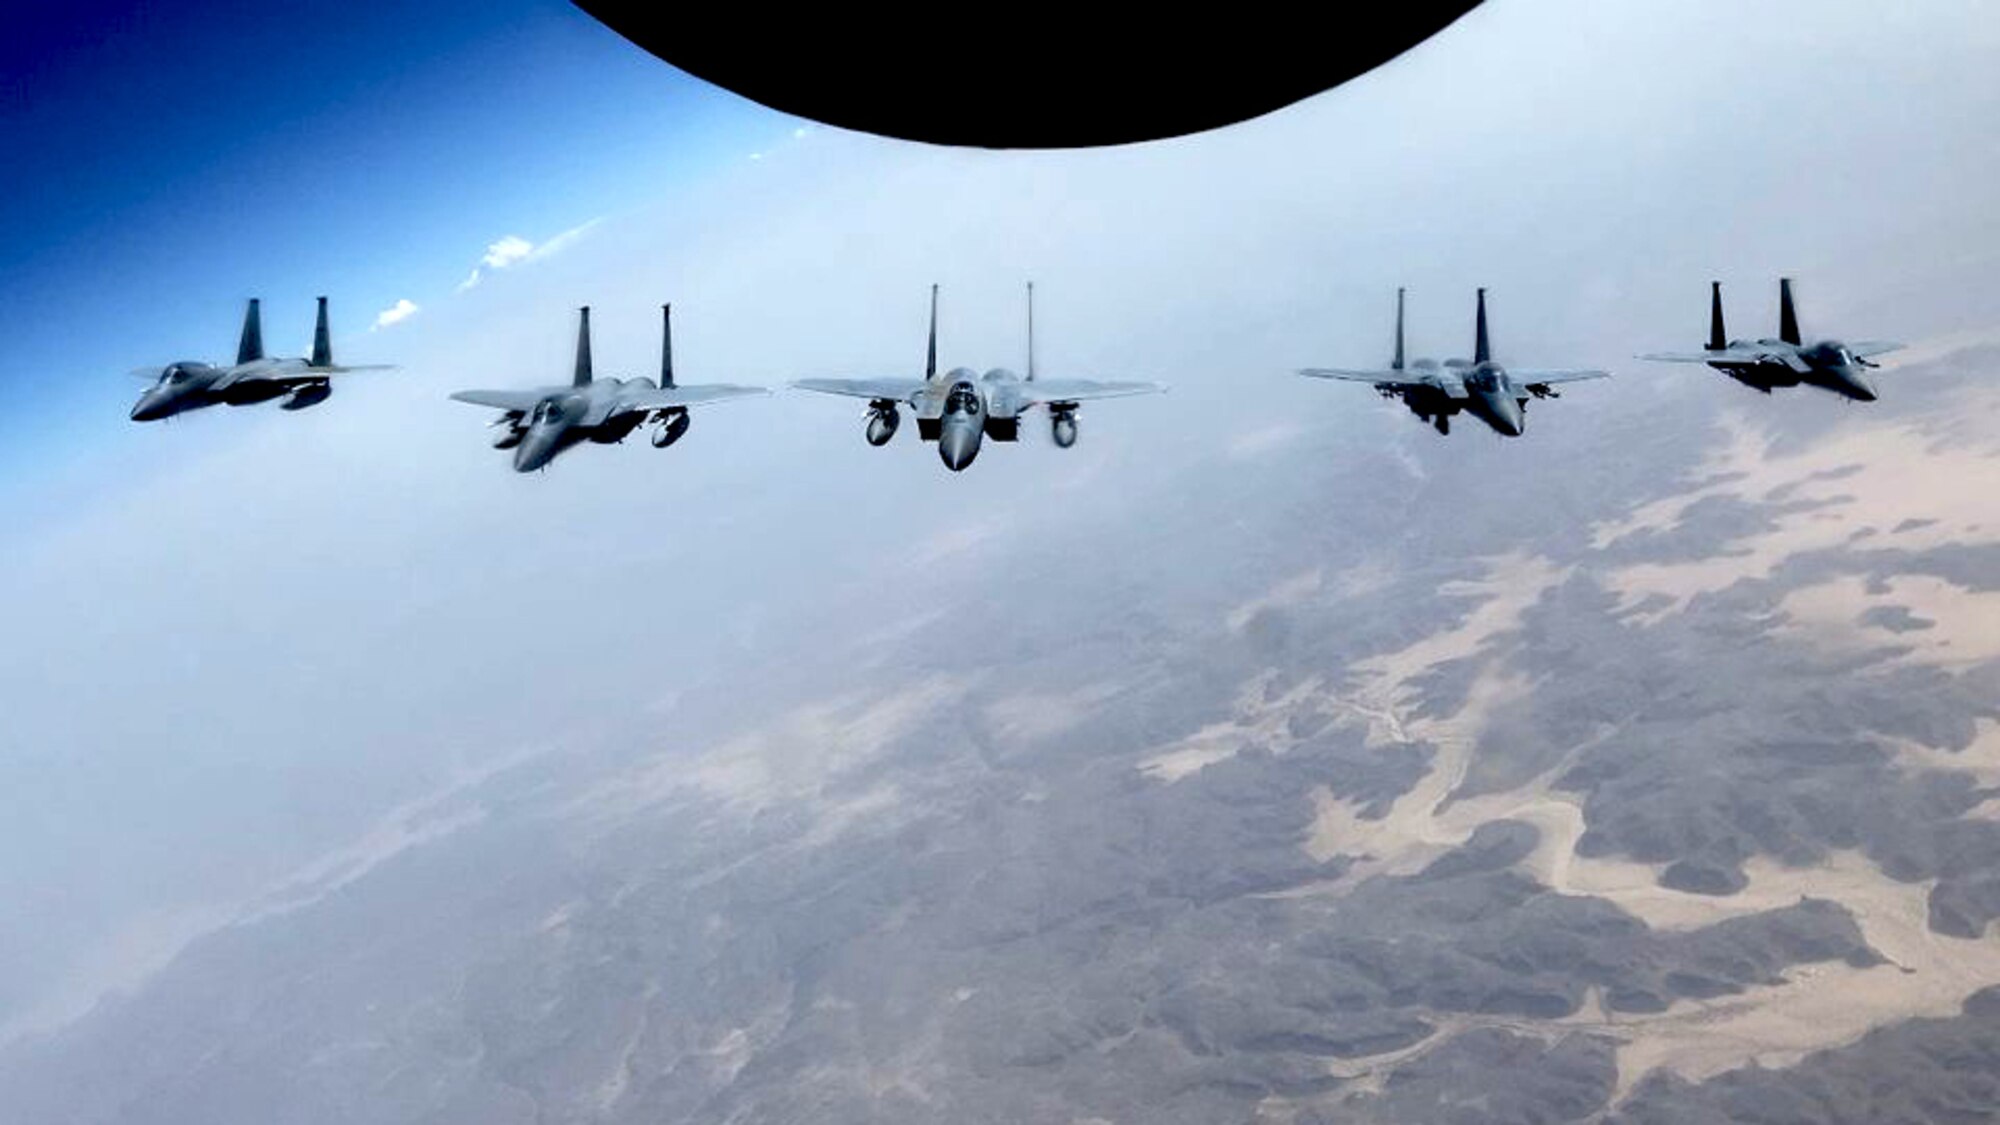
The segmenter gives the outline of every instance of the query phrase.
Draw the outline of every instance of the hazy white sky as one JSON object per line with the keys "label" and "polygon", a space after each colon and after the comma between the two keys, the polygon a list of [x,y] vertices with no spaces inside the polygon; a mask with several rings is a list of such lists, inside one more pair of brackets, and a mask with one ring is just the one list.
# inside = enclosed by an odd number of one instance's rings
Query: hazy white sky
{"label": "hazy white sky", "polygon": [[[389,810],[485,763],[556,740],[629,734],[635,719],[671,738],[673,693],[692,678],[756,703],[743,667],[813,643],[816,602],[866,599],[895,609],[912,572],[992,567],[987,548],[1129,500],[1150,466],[1238,448],[1303,457],[1315,432],[1411,426],[1366,394],[1289,378],[1291,367],[1386,359],[1394,287],[1410,286],[1412,351],[1442,356],[1470,349],[1472,288],[1490,286],[1495,347],[1503,362],[1610,365],[1620,376],[1539,415],[1541,426],[1577,426],[1713,386],[1685,371],[1633,363],[1632,352],[1695,344],[1705,328],[1707,280],[1722,278],[1735,332],[1770,331],[1779,272],[1797,277],[1805,329],[1905,340],[2000,325],[1995,287],[2000,26],[1989,5],[1492,0],[1460,24],[1382,71],[1287,111],[1217,134],[1102,152],[1007,154],[923,148],[817,128],[776,145],[746,142],[739,165],[661,191],[655,207],[576,216],[557,252],[525,253],[371,334],[376,309],[342,309],[344,359],[401,361],[404,371],[355,378],[315,411],[232,410],[139,428],[107,390],[102,459],[31,498],[0,562],[11,640],[0,659],[0,857],[0,1021],[64,1011],[315,858],[349,843]],[[864,446],[858,406],[794,393],[705,409],[678,447],[584,448],[526,479],[486,445],[487,413],[443,398],[458,387],[536,385],[566,376],[577,304],[592,304],[600,374],[654,373],[660,301],[674,301],[680,378],[772,384],[815,374],[912,374],[922,362],[925,286],[944,284],[940,361],[983,368],[1022,359],[1020,284],[1036,278],[1043,372],[1167,380],[1170,395],[1086,409],[1080,446],[1057,452],[1039,434],[954,476],[904,434],[885,451]],[[267,340],[293,331],[268,309]]]}

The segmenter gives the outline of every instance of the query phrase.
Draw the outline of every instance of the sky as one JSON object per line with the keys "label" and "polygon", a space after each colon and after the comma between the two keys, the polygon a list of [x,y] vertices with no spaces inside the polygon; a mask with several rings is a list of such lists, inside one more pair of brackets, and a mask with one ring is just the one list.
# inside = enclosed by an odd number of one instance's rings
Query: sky
{"label": "sky", "polygon": [[58,424],[11,425],[0,467],[61,454],[92,431],[65,422],[130,390],[122,372],[179,358],[229,358],[249,295],[263,298],[268,343],[298,353],[310,339],[313,296],[331,297],[337,351],[359,359],[377,352],[368,330],[382,311],[446,301],[488,254],[505,265],[563,232],[645,201],[790,130],[795,123],[673,70],[561,0],[444,1],[419,7],[366,1],[334,8],[288,0],[180,5],[84,2],[27,8],[4,49],[0,136],[11,165],[1,217],[0,336],[7,393]]}
{"label": "sky", "polygon": [[[1359,435],[1411,459],[1462,454],[1367,394],[1289,377],[1292,367],[1385,361],[1396,285],[1409,286],[1412,355],[1462,355],[1471,347],[1473,287],[1489,286],[1496,354],[1523,365],[1607,365],[1619,374],[1538,410],[1528,440],[1544,451],[1569,427],[1642,414],[1663,396],[1726,394],[1720,380],[1632,363],[1633,352],[1693,346],[1706,330],[1707,281],[1723,279],[1735,334],[1768,332],[1779,272],[1797,276],[1805,329],[1911,340],[1999,329],[1995,26],[1980,3],[1873,4],[1495,0],[1395,64],[1281,113],[1203,136],[1095,152],[1009,154],[935,149],[808,126],[680,76],[562,3],[435,4],[416,22],[399,8],[267,4],[125,18],[100,7],[9,47],[5,139],[27,173],[10,179],[0,373],[15,398],[0,451],[0,578],[10,630],[0,667],[0,897],[33,924],[0,927],[0,1029],[62,1019],[424,795],[504,759],[564,741],[670,736],[688,694],[755,711],[757,671],[797,657],[855,606],[881,607],[881,628],[921,615],[907,591],[927,571],[980,574],[997,545],[1150,496],[1167,469],[1211,458],[1311,456],[1335,437]],[[983,368],[1022,360],[1020,285],[1037,281],[1037,361],[1044,373],[1167,381],[1168,395],[1087,409],[1078,448],[996,447],[957,477],[908,439],[868,449],[857,404],[790,393],[707,408],[674,449],[584,447],[546,473],[517,477],[452,389],[535,385],[567,377],[576,305],[592,304],[599,373],[650,374],[658,363],[658,304],[674,301],[680,379],[768,384],[811,375],[908,375],[922,362],[925,287],[942,283],[940,363]],[[314,410],[223,409],[149,427],[127,421],[137,364],[230,354],[246,296],[263,296],[267,342],[301,346],[317,293],[331,296],[340,358],[403,365],[383,377],[357,376]]]}

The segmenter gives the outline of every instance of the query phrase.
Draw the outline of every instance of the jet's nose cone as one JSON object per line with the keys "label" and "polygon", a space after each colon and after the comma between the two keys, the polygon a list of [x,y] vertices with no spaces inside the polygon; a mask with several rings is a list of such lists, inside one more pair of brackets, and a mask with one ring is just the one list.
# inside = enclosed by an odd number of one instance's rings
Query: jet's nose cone
{"label": "jet's nose cone", "polygon": [[954,472],[961,471],[972,462],[978,451],[979,444],[977,433],[956,426],[946,428],[939,438],[939,455],[944,464]]}
{"label": "jet's nose cone", "polygon": [[1848,397],[1858,401],[1873,402],[1879,398],[1874,387],[1859,370],[1852,367],[1842,368],[1841,374]]}
{"label": "jet's nose cone", "polygon": [[1520,436],[1524,430],[1524,412],[1519,404],[1511,400],[1502,400],[1495,412],[1496,429],[1505,436]]}
{"label": "jet's nose cone", "polygon": [[150,393],[141,397],[133,407],[130,413],[131,420],[141,422],[156,420],[162,416],[161,403]]}
{"label": "jet's nose cone", "polygon": [[525,473],[535,471],[544,467],[552,460],[555,450],[554,434],[532,431],[514,448],[513,465],[516,471]]}

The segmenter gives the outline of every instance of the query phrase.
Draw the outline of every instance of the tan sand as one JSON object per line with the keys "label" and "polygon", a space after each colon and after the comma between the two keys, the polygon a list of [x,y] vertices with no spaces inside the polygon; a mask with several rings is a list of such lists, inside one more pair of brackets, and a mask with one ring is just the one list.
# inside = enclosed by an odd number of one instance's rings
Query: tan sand
{"label": "tan sand", "polygon": [[1311,706],[1324,689],[1323,681],[1316,678],[1299,683],[1278,697],[1268,698],[1268,689],[1276,673],[1266,672],[1252,679],[1238,694],[1233,717],[1208,725],[1166,747],[1139,765],[1141,771],[1161,781],[1176,781],[1234,756],[1246,745],[1260,745],[1281,752],[1295,741],[1289,733],[1289,719],[1302,708]]}
{"label": "tan sand", "polygon": [[1496,636],[1517,626],[1523,613],[1570,572],[1541,557],[1514,554],[1488,560],[1488,574],[1480,581],[1449,584],[1442,592],[1448,596],[1489,595],[1462,622],[1395,651],[1358,662],[1353,668],[1359,686],[1325,700],[1327,710],[1366,722],[1372,744],[1430,741],[1437,750],[1432,770],[1380,820],[1361,819],[1357,809],[1320,788],[1314,795],[1319,812],[1305,847],[1317,860],[1343,854],[1363,857],[1350,872],[1348,882],[1377,874],[1415,870],[1471,833],[1465,822],[1475,813],[1457,810],[1441,819],[1440,811],[1461,782],[1489,714],[1529,690],[1529,681],[1507,669],[1491,665],[1480,672],[1462,709],[1448,717],[1404,720],[1403,713],[1418,697],[1412,680],[1441,663],[1472,657]]}
{"label": "tan sand", "polygon": [[1751,885],[1740,894],[1717,900],[1716,915],[1790,905],[1807,896],[1838,901],[1855,914],[1866,938],[1890,963],[1861,970],[1839,963],[1796,967],[1785,983],[1710,1002],[1681,1002],[1657,1016],[1611,1018],[1605,1026],[1628,1042],[1619,1052],[1621,1097],[1648,1071],[1664,1066],[1694,1080],[1753,1063],[1771,1067],[1792,1065],[1808,1053],[1851,1043],[1874,1028],[1911,1018],[1955,1015],[1968,995],[2000,980],[2000,941],[1991,933],[1969,941],[1934,934],[1927,927],[1928,883],[1906,884],[1889,879],[1863,857],[1849,851],[1814,869],[1789,869],[1759,857],[1746,866]]}
{"label": "tan sand", "polygon": [[[1956,670],[2000,657],[2000,592],[1976,592],[1931,575],[1908,574],[1887,579],[1885,593],[1869,594],[1865,578],[1851,575],[1792,592],[1779,606],[1790,622],[1787,631],[1829,648],[1908,647],[1910,651],[1898,657],[1898,661],[1942,666]],[[1900,632],[1860,622],[1862,614],[1875,607],[1902,607],[1932,623],[1928,628]]]}
{"label": "tan sand", "polygon": [[[1711,473],[1741,472],[1745,478],[1706,486],[1635,509],[1627,518],[1593,528],[1593,542],[1601,549],[1641,530],[1675,527],[1691,504],[1707,496],[1734,496],[1757,503],[1791,500],[1823,502],[1821,507],[1780,516],[1773,529],[1728,543],[1717,556],[1686,562],[1635,565],[1610,572],[1607,583],[1628,608],[1653,595],[1665,595],[1671,602],[1641,617],[1654,622],[1682,608],[1695,595],[1720,590],[1742,579],[1766,577],[1785,560],[1801,552],[1839,547],[1865,529],[1876,533],[1865,545],[1917,549],[2000,538],[2000,514],[1992,498],[2000,493],[2000,427],[1991,425],[2000,409],[2000,394],[1968,393],[1933,415],[1891,426],[1856,418],[1806,450],[1774,456],[1768,439],[1744,415],[1731,415],[1724,426],[1730,440],[1706,468]],[[1905,520],[1930,520],[1927,526],[1895,531]],[[1814,479],[1814,475],[1849,469],[1849,475]]]}

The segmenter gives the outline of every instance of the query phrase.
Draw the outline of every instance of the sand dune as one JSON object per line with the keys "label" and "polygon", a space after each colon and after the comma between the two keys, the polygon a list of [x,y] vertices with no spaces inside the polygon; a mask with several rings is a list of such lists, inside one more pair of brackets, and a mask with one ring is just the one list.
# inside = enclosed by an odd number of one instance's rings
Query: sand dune
{"label": "sand dune", "polygon": [[[1873,1028],[1908,1018],[1955,1015],[1968,995],[2000,980],[2000,940],[1990,933],[1976,941],[1945,937],[1928,930],[1927,883],[1898,884],[1857,854],[1849,851],[1816,868],[1790,869],[1760,857],[1745,865],[1751,884],[1741,893],[1712,900],[1714,916],[1790,905],[1807,896],[1838,901],[1855,914],[1868,941],[1889,963],[1863,969],[1835,963],[1800,966],[1783,984],[1712,1002],[1681,1002],[1659,1015],[1608,1020],[1605,1029],[1628,1041],[1619,1053],[1621,1097],[1648,1071],[1663,1066],[1696,1080],[1753,1062],[1765,1066],[1788,1066],[1808,1053],[1853,1042]],[[1688,921],[1699,909],[1692,902],[1671,911],[1677,921]],[[1641,903],[1620,903],[1640,914]]]}
{"label": "sand dune", "polygon": [[1402,649],[1358,662],[1351,670],[1358,686],[1323,700],[1328,710],[1349,715],[1368,725],[1370,743],[1431,742],[1438,751],[1432,771],[1380,820],[1362,819],[1354,807],[1323,789],[1315,793],[1319,814],[1305,847],[1318,860],[1341,854],[1363,857],[1350,871],[1349,881],[1377,874],[1413,871],[1441,852],[1464,841],[1483,820],[1474,808],[1442,812],[1463,779],[1487,717],[1495,708],[1528,692],[1530,681],[1509,669],[1491,665],[1481,672],[1461,710],[1445,718],[1404,718],[1405,711],[1419,696],[1413,680],[1441,663],[1474,656],[1499,634],[1517,626],[1523,613],[1570,572],[1541,557],[1512,554],[1490,559],[1485,579],[1449,584],[1439,592],[1447,596],[1488,595],[1459,625],[1421,639]]}
{"label": "sand dune", "polygon": [[[1906,740],[1894,740],[1889,742],[1899,761],[1911,770],[1957,770],[1971,773],[1983,788],[2000,788],[2000,721],[1982,717],[1975,721],[1975,734],[1971,743],[1961,751],[1942,750]],[[2000,800],[1989,800],[1974,810],[1975,814],[2000,815]]]}
{"label": "sand dune", "polygon": [[1277,674],[1268,672],[1252,679],[1239,693],[1234,717],[1206,726],[1168,746],[1139,764],[1139,770],[1162,781],[1176,781],[1212,764],[1229,759],[1246,746],[1259,745],[1281,751],[1294,740],[1288,729],[1291,716],[1321,696],[1325,683],[1317,678],[1309,679],[1272,698],[1267,690]]}
{"label": "sand dune", "polygon": [[1732,541],[1707,558],[1684,562],[1636,564],[1611,571],[1606,580],[1628,608],[1658,594],[1665,599],[1640,617],[1654,622],[1680,610],[1694,595],[1721,590],[1742,579],[1766,577],[1786,560],[1803,552],[1842,547],[1864,532],[1879,537],[1871,544],[1910,550],[2000,539],[2000,526],[1991,497],[2000,493],[2000,436],[1968,421],[1992,415],[2000,397],[1982,393],[1957,396],[1948,408],[1893,426],[1858,418],[1835,429],[1829,438],[1797,453],[1773,454],[1769,436],[1739,413],[1724,419],[1728,440],[1704,470],[1714,481],[1678,496],[1640,506],[1625,518],[1593,527],[1593,545],[1602,550],[1641,532],[1670,530],[1680,524],[1693,504],[1710,497],[1729,497],[1755,504],[1798,503],[1800,508],[1777,516],[1771,530]]}
{"label": "sand dune", "polygon": [[[1887,578],[1880,593],[1870,592],[1868,581],[1854,574],[1792,592],[1779,607],[1790,620],[1788,628],[1817,645],[1842,648],[1891,646],[1909,649],[1896,660],[1958,669],[2000,657],[2000,592],[1977,592],[1931,575],[1911,574]],[[1871,612],[1896,614],[1892,617],[1870,617]]]}
{"label": "sand dune", "polygon": [[[1547,787],[1560,767],[1517,790],[1452,802],[1491,707],[1524,694],[1531,685],[1502,667],[1486,668],[1461,711],[1444,719],[1405,718],[1413,678],[1442,662],[1476,654],[1565,573],[1543,561],[1515,558],[1496,565],[1488,582],[1467,585],[1492,595],[1460,625],[1356,666],[1361,687],[1329,701],[1368,726],[1372,742],[1428,740],[1440,749],[1433,771],[1381,820],[1361,819],[1354,807],[1323,789],[1315,794],[1320,813],[1305,846],[1319,860],[1342,854],[1364,856],[1344,879],[1299,892],[1333,895],[1372,875],[1409,873],[1468,839],[1479,826],[1502,818],[1530,822],[1542,833],[1539,845],[1522,866],[1553,891],[1606,898],[1660,930],[1683,930],[1792,905],[1807,896],[1837,901],[1855,914],[1868,941],[1889,963],[1862,969],[1838,963],[1800,966],[1781,983],[1712,1002],[1681,1001],[1659,1015],[1613,1015],[1596,1002],[1559,1024],[1618,1037],[1621,1098],[1647,1073],[1662,1066],[1697,1080],[1743,1064],[1786,1065],[1810,1052],[1850,1043],[1873,1028],[1906,1018],[1954,1014],[1967,995],[2000,979],[2000,939],[1968,941],[1934,935],[1927,927],[1927,884],[1895,883],[1857,853],[1842,853],[1820,867],[1795,870],[1759,856],[1747,863],[1748,887],[1728,896],[1698,895],[1661,887],[1655,865],[1575,855],[1586,822],[1574,798]],[[1859,578],[1808,595],[1786,608],[1801,620],[1852,627],[1855,614],[1872,602]],[[1990,658],[2000,646],[2000,630],[1967,613],[1964,625],[1919,648],[1912,658],[1961,661]],[[1846,535],[1803,524],[1767,537],[1750,556],[1716,563],[1714,573],[1771,561],[1806,544]],[[1986,598],[1935,580],[1899,579],[1873,601],[1921,607]],[[1914,748],[1915,762],[2000,773],[2000,726],[1987,723],[1977,744],[1960,756]],[[1754,487],[1762,492],[1848,461],[1847,451],[1804,456]],[[1440,1040],[1400,1052],[1341,1064],[1342,1076],[1366,1080]],[[1454,1016],[1443,1027],[1499,1026],[1535,1034],[1537,1024]],[[1889,483],[1856,483],[1865,471],[1818,483],[1872,497]],[[1642,524],[1675,518],[1678,509],[1669,504],[1636,514]],[[1866,499],[1842,503],[1875,519]],[[1711,573],[1681,568],[1675,579]],[[1931,506],[1942,520],[1950,503]],[[1612,530],[1608,543],[1634,528]]]}

